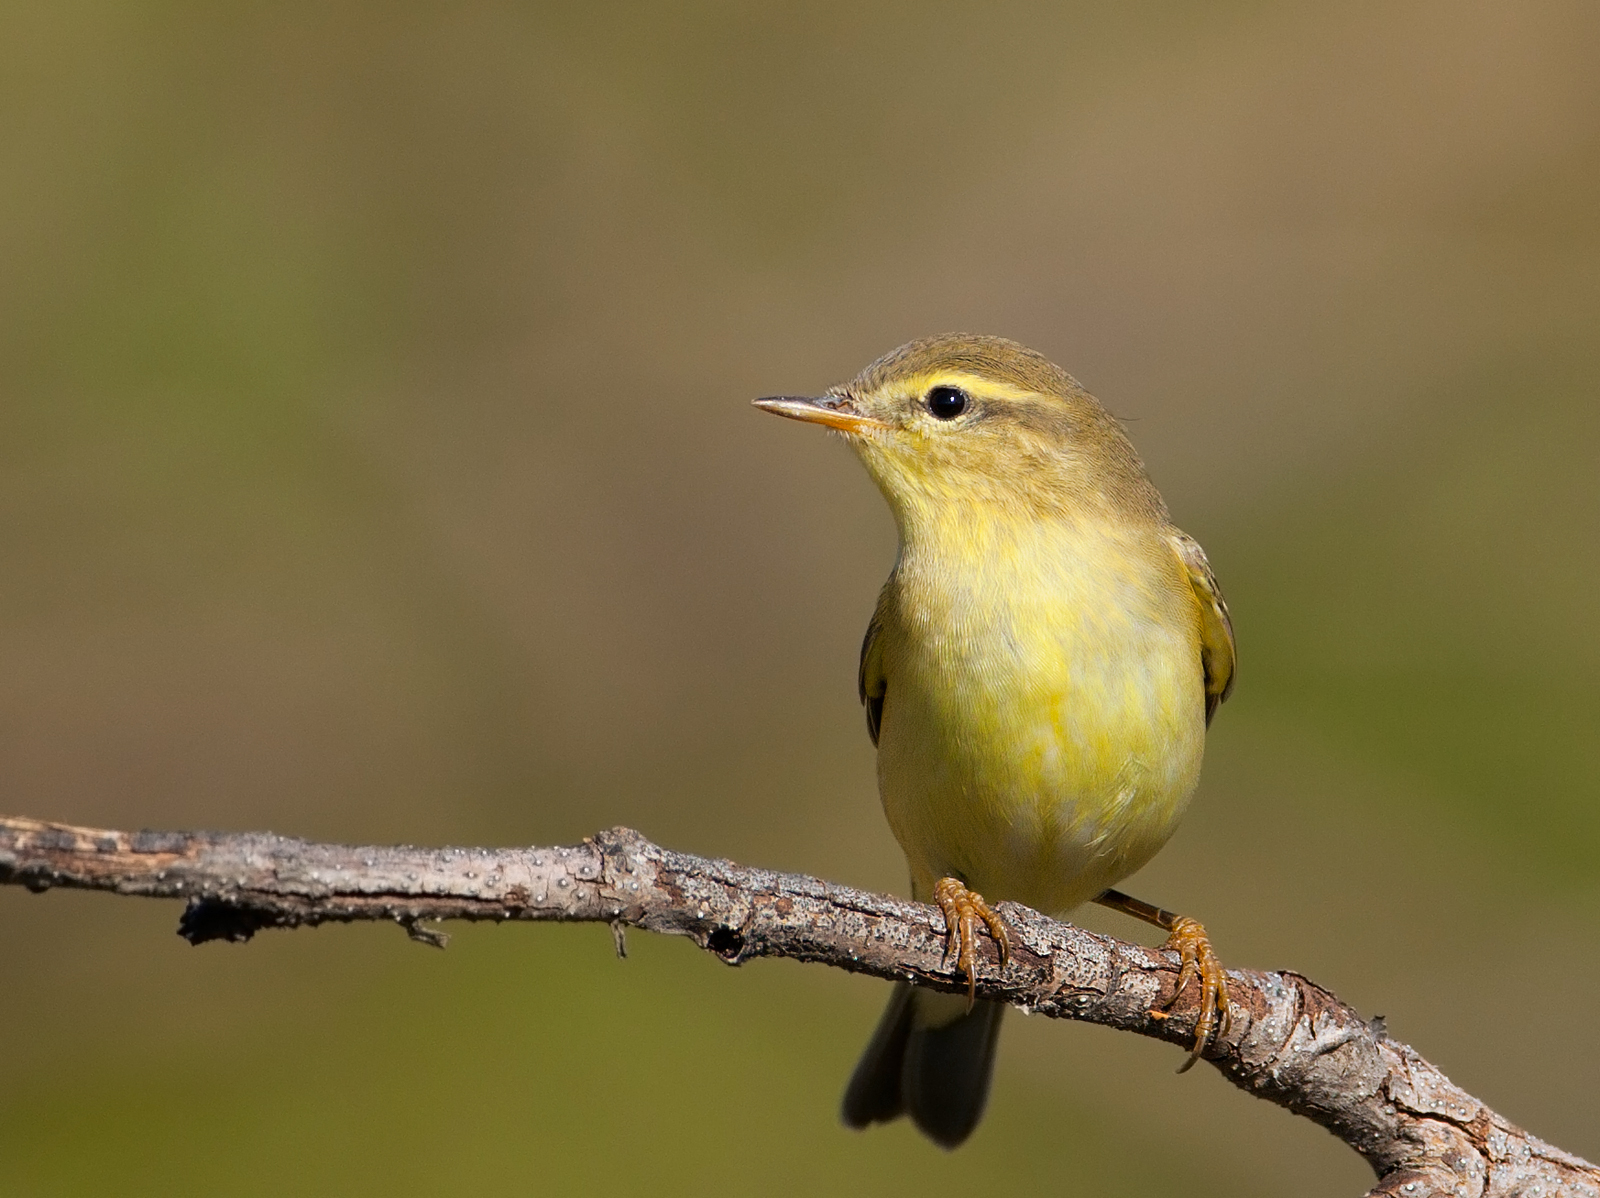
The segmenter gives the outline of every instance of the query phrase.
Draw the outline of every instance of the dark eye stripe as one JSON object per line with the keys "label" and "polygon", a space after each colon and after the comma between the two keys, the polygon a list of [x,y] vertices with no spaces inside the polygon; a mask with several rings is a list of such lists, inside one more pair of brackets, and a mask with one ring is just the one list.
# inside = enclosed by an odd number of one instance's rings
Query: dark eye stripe
{"label": "dark eye stripe", "polygon": [[931,388],[926,397],[926,403],[931,414],[942,420],[951,420],[961,415],[969,406],[969,397],[965,391],[953,386],[941,385]]}

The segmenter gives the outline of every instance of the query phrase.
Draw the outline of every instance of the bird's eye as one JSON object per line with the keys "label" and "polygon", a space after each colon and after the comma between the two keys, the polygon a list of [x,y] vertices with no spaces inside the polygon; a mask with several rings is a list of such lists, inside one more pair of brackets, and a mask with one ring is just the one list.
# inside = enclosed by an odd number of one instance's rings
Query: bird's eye
{"label": "bird's eye", "polygon": [[969,398],[966,392],[954,386],[941,385],[933,388],[927,394],[926,401],[928,408],[932,415],[941,420],[954,420],[968,408]]}

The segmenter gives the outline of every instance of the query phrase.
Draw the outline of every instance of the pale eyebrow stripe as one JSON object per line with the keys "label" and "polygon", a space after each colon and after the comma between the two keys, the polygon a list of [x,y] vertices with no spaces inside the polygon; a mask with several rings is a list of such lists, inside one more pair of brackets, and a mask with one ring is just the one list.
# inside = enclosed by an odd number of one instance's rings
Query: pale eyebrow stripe
{"label": "pale eyebrow stripe", "polygon": [[995,380],[967,371],[939,370],[921,372],[900,381],[897,385],[906,387],[909,392],[916,395],[922,395],[935,386],[942,385],[955,386],[977,397],[995,398],[1005,400],[1022,400],[1039,398],[1038,392]]}

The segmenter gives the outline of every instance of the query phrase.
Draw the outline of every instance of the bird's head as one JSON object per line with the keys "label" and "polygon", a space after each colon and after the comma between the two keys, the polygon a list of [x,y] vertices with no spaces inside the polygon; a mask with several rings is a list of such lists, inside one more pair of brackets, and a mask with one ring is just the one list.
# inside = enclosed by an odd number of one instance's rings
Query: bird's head
{"label": "bird's head", "polygon": [[948,334],[910,342],[875,362],[849,383],[834,387],[819,397],[778,396],[753,401],[766,411],[834,429],[848,438],[901,520],[955,509],[987,508],[1024,518],[1105,513],[1164,515],[1160,499],[1119,424],[1071,376],[1043,356],[1015,342],[994,336]]}

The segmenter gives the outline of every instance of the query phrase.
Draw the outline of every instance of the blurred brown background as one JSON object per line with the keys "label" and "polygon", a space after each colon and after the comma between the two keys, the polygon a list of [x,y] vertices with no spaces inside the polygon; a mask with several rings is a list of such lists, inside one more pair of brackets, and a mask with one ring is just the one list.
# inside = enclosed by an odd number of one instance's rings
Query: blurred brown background
{"label": "blurred brown background", "polygon": [[[1202,790],[1180,835],[1131,888],[1205,920],[1230,964],[1301,969],[1373,1014],[1510,1118],[1595,1158],[1600,921],[1600,15],[1591,3],[1054,4],[136,5],[66,2],[0,11],[0,809],[93,825],[248,829],[367,841],[547,844],[626,822],[669,845],[886,889],[903,887],[901,860],[881,820],[853,677],[859,637],[894,549],[889,515],[842,444],[749,410],[751,395],[822,388],[911,336],[952,329],[1002,332],[1047,351],[1124,417],[1181,524],[1205,543],[1232,602],[1242,647],[1239,691],[1217,720]],[[730,971],[686,945],[635,936],[624,964],[604,928],[465,928],[441,955],[378,926],[264,935],[247,947],[183,945],[173,905],[0,891],[0,1193],[398,1195],[583,1186],[674,1193],[1359,1194],[1366,1167],[1318,1128],[1242,1096],[1206,1070],[1176,1079],[1177,1050],[1083,1027],[1010,1020],[988,1123],[949,1158],[900,1127],[854,1136],[836,1125],[836,1098],[884,997],[879,983],[773,962]]]}

